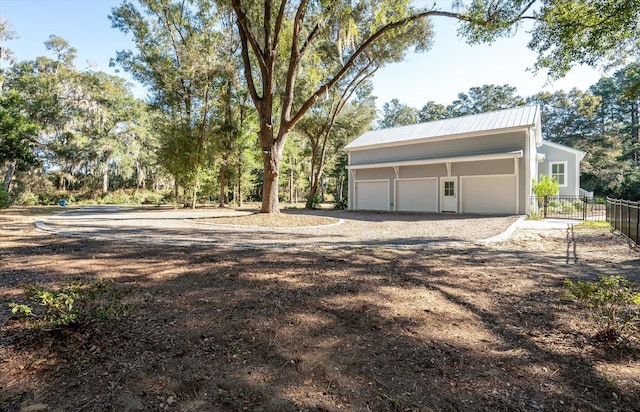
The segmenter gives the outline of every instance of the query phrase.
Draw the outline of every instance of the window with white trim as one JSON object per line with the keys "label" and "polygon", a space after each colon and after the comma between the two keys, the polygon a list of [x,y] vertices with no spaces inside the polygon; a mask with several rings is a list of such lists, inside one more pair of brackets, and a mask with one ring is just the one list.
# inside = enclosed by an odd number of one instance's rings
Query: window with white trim
{"label": "window with white trim", "polygon": [[551,162],[550,165],[550,177],[558,182],[561,187],[567,187],[567,162]]}

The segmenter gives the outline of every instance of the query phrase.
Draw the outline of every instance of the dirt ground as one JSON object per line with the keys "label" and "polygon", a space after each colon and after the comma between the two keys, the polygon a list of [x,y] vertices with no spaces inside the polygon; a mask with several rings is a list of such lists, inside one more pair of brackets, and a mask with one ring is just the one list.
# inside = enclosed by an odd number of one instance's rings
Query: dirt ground
{"label": "dirt ground", "polygon": [[[576,411],[640,411],[640,350],[633,343],[623,348],[606,347],[593,340],[594,330],[576,304],[563,299],[562,280],[592,278],[601,273],[618,274],[640,281],[640,255],[621,238],[604,229],[577,227],[568,230],[518,231],[506,242],[484,245],[470,243],[401,249],[383,247],[247,249],[131,243],[60,237],[33,228],[33,220],[52,211],[35,209],[0,213],[0,411],[158,411]],[[11,314],[8,303],[23,301],[23,286],[34,283],[49,287],[106,277],[133,291],[124,300],[134,308],[122,323],[88,322],[62,330],[35,330]]]}

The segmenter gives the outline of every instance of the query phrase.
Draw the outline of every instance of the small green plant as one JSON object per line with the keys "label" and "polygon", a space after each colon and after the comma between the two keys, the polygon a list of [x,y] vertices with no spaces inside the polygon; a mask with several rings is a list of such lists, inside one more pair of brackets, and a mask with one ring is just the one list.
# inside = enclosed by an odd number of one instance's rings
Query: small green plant
{"label": "small green plant", "polygon": [[637,336],[640,324],[640,285],[624,279],[620,276],[608,276],[600,275],[597,281],[565,281],[564,285],[567,292],[567,297],[572,298],[588,308],[590,317],[595,321],[597,332],[595,336],[597,340],[609,343],[613,343],[632,336]]}
{"label": "small green plant", "polygon": [[116,322],[120,320],[132,308],[128,305],[123,304],[122,299],[129,293],[127,289],[114,287],[114,282],[101,279],[86,285],[76,281],[58,289],[46,289],[37,285],[29,285],[24,288],[24,294],[28,303],[9,303],[13,313],[24,317],[33,322],[34,326],[46,328],[75,325],[93,319]]}
{"label": "small green plant", "polygon": [[547,196],[554,196],[558,195],[559,191],[559,184],[555,178],[551,178],[547,175],[542,174],[544,175],[540,175],[538,181],[534,179],[532,182],[532,190],[535,195],[540,198]]}

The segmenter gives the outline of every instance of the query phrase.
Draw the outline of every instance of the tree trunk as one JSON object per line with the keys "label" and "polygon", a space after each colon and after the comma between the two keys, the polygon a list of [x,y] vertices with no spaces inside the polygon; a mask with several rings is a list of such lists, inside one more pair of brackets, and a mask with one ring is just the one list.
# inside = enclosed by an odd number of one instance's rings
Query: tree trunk
{"label": "tree trunk", "polygon": [[243,202],[242,195],[242,167],[241,163],[239,163],[238,168],[238,207],[242,207]]}
{"label": "tree trunk", "polygon": [[290,156],[290,161],[289,159],[290,165],[289,186],[289,201],[292,205],[294,203],[293,190],[293,181],[294,177],[293,166],[293,158],[291,154]]}
{"label": "tree trunk", "polygon": [[176,208],[177,206],[180,202],[180,191],[179,193],[180,186],[178,181],[177,178],[174,178],[174,184],[175,204]]}
{"label": "tree trunk", "polygon": [[219,207],[224,209],[225,205],[226,183],[227,167],[225,163],[223,163],[220,168],[220,173],[219,180],[220,184],[219,199]]}
{"label": "tree trunk", "polygon": [[279,152],[279,146],[277,143],[271,146],[271,150],[263,152],[264,178],[262,196],[262,202],[261,213],[279,213],[279,172],[281,160],[281,156]]}
{"label": "tree trunk", "polygon": [[195,185],[193,188],[192,200],[192,204],[191,206],[192,210],[194,210],[196,209],[197,195],[197,191]]}
{"label": "tree trunk", "polygon": [[109,182],[108,167],[103,167],[102,172],[102,192],[103,194],[108,192],[109,186]]}
{"label": "tree trunk", "polygon": [[13,161],[9,163],[8,168],[5,174],[4,178],[3,189],[7,192],[9,191],[11,183],[12,183],[14,173],[16,165],[17,164]]}

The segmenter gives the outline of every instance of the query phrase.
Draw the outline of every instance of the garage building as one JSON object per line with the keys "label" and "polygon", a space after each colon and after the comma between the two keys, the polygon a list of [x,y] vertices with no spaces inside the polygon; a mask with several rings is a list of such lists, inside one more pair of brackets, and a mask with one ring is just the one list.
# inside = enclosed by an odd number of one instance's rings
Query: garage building
{"label": "garage building", "polygon": [[[539,106],[531,105],[481,114],[366,132],[344,148],[348,155],[349,185],[349,209],[354,210],[503,214],[529,214],[532,179],[551,172],[565,174],[563,193],[578,195],[579,185],[579,164],[585,153],[562,145],[544,142],[542,138]],[[544,164],[548,156],[553,159],[553,165]]]}

